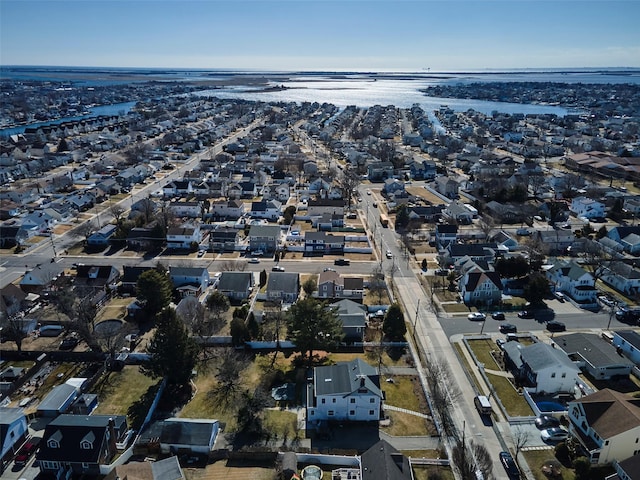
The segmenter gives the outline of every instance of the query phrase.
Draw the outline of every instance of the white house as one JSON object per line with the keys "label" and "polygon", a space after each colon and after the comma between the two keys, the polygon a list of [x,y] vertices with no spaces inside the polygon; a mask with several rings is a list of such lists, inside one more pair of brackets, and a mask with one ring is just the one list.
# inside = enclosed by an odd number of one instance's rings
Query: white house
{"label": "white house", "polygon": [[202,267],[175,267],[171,266],[169,270],[170,278],[175,288],[179,288],[188,285],[198,288],[202,291],[204,291],[208,285],[210,280],[210,276],[208,270]]}
{"label": "white house", "polygon": [[226,201],[220,201],[214,202],[211,206],[211,212],[214,217],[223,217],[228,218],[237,219],[241,217],[245,214],[246,209],[244,203],[238,200],[230,200]]}
{"label": "white house", "polygon": [[460,282],[460,293],[463,300],[466,305],[494,305],[500,303],[503,288],[499,273],[494,271],[488,271],[482,272],[474,271],[470,271],[464,274]]}
{"label": "white house", "polygon": [[250,214],[252,218],[260,218],[274,221],[278,220],[282,212],[282,205],[279,201],[275,200],[271,200],[265,201],[252,202]]}
{"label": "white house", "polygon": [[640,334],[632,330],[620,330],[614,332],[613,336],[612,345],[636,365],[640,367]]}
{"label": "white house", "polygon": [[172,249],[190,249],[192,244],[195,243],[199,244],[202,240],[201,230],[199,225],[193,226],[170,227],[167,232],[167,248]]}
{"label": "white house", "polygon": [[527,390],[534,393],[547,392],[545,393],[572,392],[579,378],[580,369],[562,351],[542,342],[535,343],[528,346],[524,346],[518,342],[507,342],[503,347],[505,354],[505,358],[513,369],[515,374],[527,385]]}
{"label": "white house", "polygon": [[170,203],[169,207],[169,211],[177,217],[200,218],[203,212],[203,206],[202,202],[198,201],[176,201]]}
{"label": "white house", "polygon": [[636,269],[632,266],[622,262],[612,262],[604,268],[600,278],[603,282],[611,286],[617,290],[624,293],[629,296],[637,295],[640,291],[640,271]]}
{"label": "white house", "polygon": [[562,292],[566,294],[583,308],[592,308],[597,305],[597,291],[595,288],[595,280],[592,275],[577,264],[571,261],[565,261],[563,262],[558,262],[552,267],[546,271],[546,276],[550,283],[553,290],[557,292]]}
{"label": "white house", "polygon": [[10,458],[16,451],[28,433],[28,429],[26,417],[22,409],[20,408],[0,407],[0,463],[2,463]]}
{"label": "white house", "polygon": [[569,430],[580,443],[588,453],[591,463],[604,464],[614,461],[622,461],[640,452],[640,399],[609,389],[604,389],[568,403],[568,411],[570,423]]}
{"label": "white house", "polygon": [[382,411],[383,393],[380,387],[379,374],[377,370],[360,359],[355,359],[349,362],[342,362],[331,366],[315,367],[312,390],[308,396],[307,409],[307,421],[314,422],[331,420],[352,421],[379,421]]}
{"label": "white house", "polygon": [[605,216],[605,205],[602,203],[586,197],[577,197],[572,200],[569,210],[574,213],[578,217],[584,217],[588,219],[601,218]]}

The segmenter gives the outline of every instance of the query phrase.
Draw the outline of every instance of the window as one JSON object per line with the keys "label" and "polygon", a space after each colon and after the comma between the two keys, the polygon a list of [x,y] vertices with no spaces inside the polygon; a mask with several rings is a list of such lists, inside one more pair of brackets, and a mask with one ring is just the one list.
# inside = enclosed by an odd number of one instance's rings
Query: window
{"label": "window", "polygon": [[59,462],[49,461],[41,461],[40,464],[44,469],[50,470],[54,470],[59,468],[60,467]]}
{"label": "window", "polygon": [[89,450],[93,448],[93,446],[91,442],[87,441],[82,441],[81,444],[81,449],[85,450]]}
{"label": "window", "polygon": [[562,373],[561,377],[564,378],[566,378],[566,372]]}
{"label": "window", "polygon": [[556,373],[554,372],[551,374],[551,378],[555,378],[556,377]]}
{"label": "window", "polygon": [[83,469],[87,469],[89,468],[89,464],[88,463],[84,463],[83,461],[82,466]]}
{"label": "window", "polygon": [[332,416],[334,415],[334,411],[333,410],[329,410],[328,412],[328,416]]}
{"label": "window", "polygon": [[370,398],[370,403],[375,403],[375,398]]}
{"label": "window", "polygon": [[349,413],[350,417],[351,416],[355,415],[355,410],[350,410]]}
{"label": "window", "polygon": [[51,439],[47,442],[49,448],[60,448],[60,445],[58,441]]}
{"label": "window", "polygon": [[322,398],[321,401],[322,404],[325,404],[326,403],[326,399],[324,398]]}
{"label": "window", "polygon": [[351,404],[354,404],[356,400],[354,399],[356,398],[351,398],[350,401]]}
{"label": "window", "polygon": [[374,410],[369,410],[369,415],[372,416],[375,414]]}
{"label": "window", "polygon": [[334,397],[332,400],[332,403],[336,404],[334,403],[336,403],[336,399]]}

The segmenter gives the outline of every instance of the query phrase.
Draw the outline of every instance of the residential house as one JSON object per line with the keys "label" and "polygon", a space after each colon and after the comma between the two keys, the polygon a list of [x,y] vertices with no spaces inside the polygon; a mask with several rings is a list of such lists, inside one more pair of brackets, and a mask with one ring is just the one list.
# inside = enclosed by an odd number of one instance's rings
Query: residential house
{"label": "residential house", "polygon": [[266,289],[267,300],[274,302],[293,303],[297,300],[300,289],[299,277],[298,273],[280,272],[270,272],[268,278]]}
{"label": "residential house", "polygon": [[473,219],[473,212],[466,207],[465,205],[458,201],[453,201],[446,207],[442,211],[443,217],[450,219],[460,224],[471,224]]}
{"label": "residential house", "polygon": [[382,189],[382,193],[388,195],[392,195],[399,196],[406,195],[405,184],[401,181],[397,179],[392,178],[385,180],[384,185]]}
{"label": "residential house", "polygon": [[308,189],[309,193],[318,194],[322,198],[326,197],[326,193],[331,189],[332,181],[333,180],[325,178],[319,177],[314,179],[309,182]]}
{"label": "residential house", "polygon": [[443,205],[430,205],[426,206],[418,206],[408,207],[408,212],[410,221],[418,221],[430,223],[437,223],[441,216],[442,211],[444,207]]}
{"label": "residential house", "polygon": [[203,211],[204,205],[202,201],[189,201],[179,200],[170,202],[168,209],[174,216],[182,218],[182,217],[191,218],[199,218],[203,215]]}
{"label": "residential house", "polygon": [[178,456],[173,455],[160,460],[151,461],[130,461],[125,464],[116,466],[103,480],[185,480],[185,476],[180,464]]}
{"label": "residential house", "polygon": [[147,227],[134,227],[129,232],[126,239],[126,243],[127,247],[135,250],[140,249],[148,249],[161,246],[165,239],[158,236],[159,231],[155,228]]}
{"label": "residential house", "polygon": [[632,233],[621,239],[620,244],[625,252],[627,252],[632,255],[638,256],[640,253],[640,234]]}
{"label": "residential house", "polygon": [[87,239],[87,245],[90,247],[99,247],[103,248],[109,245],[110,240],[113,236],[117,229],[117,225],[111,224],[107,224],[101,228],[97,231],[91,234]]}
{"label": "residential house", "polygon": [[505,362],[512,369],[514,376],[525,384],[528,391],[532,393],[547,393],[572,392],[579,379],[580,370],[577,365],[567,357],[565,353],[543,342],[539,342],[526,346],[518,342],[508,342],[503,345]]}
{"label": "residential house", "polygon": [[176,267],[170,266],[169,271],[169,275],[174,287],[180,292],[181,296],[200,296],[208,286],[210,281],[210,276],[207,268],[201,267]]}
{"label": "residential house", "polygon": [[363,453],[361,457],[361,476],[352,478],[361,478],[361,480],[414,480],[413,468],[409,459],[384,440],[380,440]]}
{"label": "residential house", "polygon": [[27,294],[17,286],[14,284],[10,283],[0,289],[0,312],[4,318],[11,317],[15,315],[22,310]]}
{"label": "residential house", "polygon": [[261,251],[265,254],[273,254],[279,247],[282,234],[282,231],[280,227],[276,225],[251,225],[249,232],[249,247],[250,251]]}
{"label": "residential house", "polygon": [[54,283],[58,278],[64,275],[64,268],[59,264],[55,262],[50,263],[44,263],[37,266],[31,270],[25,273],[20,282],[20,287],[26,292],[38,292]]}
{"label": "residential house", "polygon": [[512,252],[519,249],[519,242],[510,234],[503,230],[502,230],[497,233],[491,237],[491,241],[495,243],[500,247],[504,248]]}
{"label": "residential house", "polygon": [[143,432],[138,440],[137,445],[159,443],[160,452],[164,454],[173,454],[180,453],[208,455],[213,449],[220,430],[219,420],[209,419],[169,418],[152,423],[147,430]]}
{"label": "residential house", "polygon": [[379,421],[382,414],[383,393],[381,389],[379,373],[375,368],[367,364],[362,359],[355,359],[350,362],[341,362],[331,366],[315,367],[313,373],[313,382],[309,386],[309,390],[307,398],[307,422],[319,424],[330,420],[343,421]]}
{"label": "residential house", "polygon": [[339,215],[326,213],[319,217],[313,217],[311,220],[312,226],[316,228],[320,231],[331,231],[334,227],[339,228],[344,227],[344,217]]}
{"label": "residential house", "polygon": [[436,191],[442,195],[446,196],[448,198],[458,198],[458,191],[460,186],[459,182],[450,177],[444,176],[439,176],[435,180]]}
{"label": "residential house", "polygon": [[[640,225],[635,226],[619,226],[609,229],[607,233],[607,237],[613,240],[619,244],[623,246],[623,239],[627,238],[630,239],[640,235]],[[632,243],[631,241],[627,241],[628,245]]]}
{"label": "residential house", "polygon": [[367,307],[350,299],[344,299],[332,304],[328,308],[334,309],[338,317],[342,323],[343,332],[344,336],[343,340],[348,343],[353,342],[362,342],[364,338],[364,334],[366,326],[367,311]]}
{"label": "residential house", "polygon": [[244,272],[226,271],[221,273],[217,288],[219,292],[227,296],[232,303],[238,303],[250,297],[254,284],[254,276],[252,272]]}
{"label": "residential house", "polygon": [[536,240],[546,247],[551,255],[564,254],[567,250],[567,248],[573,245],[576,240],[574,233],[568,230],[562,230],[556,229],[554,230],[539,230],[535,232],[534,236]]}
{"label": "residential house", "polygon": [[262,200],[264,201],[253,202],[251,207],[250,214],[252,218],[257,218],[266,219],[272,221],[277,221],[280,217],[282,213],[282,205],[279,201],[275,200],[267,200],[269,201]]}
{"label": "residential house", "polygon": [[441,224],[437,224],[435,232],[435,241],[437,249],[441,250],[447,247],[451,244],[457,241],[458,225]]}
{"label": "residential house", "polygon": [[189,180],[175,180],[163,186],[163,194],[165,198],[182,197],[187,196],[193,193],[193,183]]}
{"label": "residential house", "polygon": [[450,243],[442,255],[445,260],[445,263],[456,263],[462,258],[467,257],[476,262],[481,261],[492,262],[496,257],[500,250],[495,243],[462,244]]}
{"label": "residential house", "polygon": [[362,301],[364,290],[364,281],[362,277],[344,277],[339,273],[332,270],[328,270],[320,273],[317,287],[316,296],[319,298],[347,298]]}
{"label": "residential house", "polygon": [[622,461],[616,461],[612,463],[616,471],[615,475],[606,477],[607,480],[640,480],[640,452]]}
{"label": "residential house", "polygon": [[125,436],[128,429],[125,416],[115,415],[60,415],[46,426],[40,448],[36,456],[41,473],[45,475],[52,475],[56,478],[68,478],[72,475],[97,476],[102,474],[100,467],[111,463],[117,453],[116,443]]}
{"label": "residential house", "polygon": [[243,190],[241,186],[237,183],[231,183],[227,186],[226,190],[226,194],[227,198],[232,199],[238,200],[238,199],[242,198]]}
{"label": "residential house", "polygon": [[29,232],[25,230],[18,224],[0,224],[0,248],[6,249],[14,247],[21,244],[30,238]]}
{"label": "residential house", "polygon": [[209,249],[213,252],[224,252],[235,251],[238,244],[239,232],[237,229],[230,227],[219,227],[211,230],[209,234]]}
{"label": "residential house", "polygon": [[591,463],[606,464],[614,461],[621,462],[640,453],[640,399],[606,388],[568,403],[568,413],[570,422],[569,431],[579,442],[586,452]]}
{"label": "residential house", "polygon": [[202,233],[199,225],[187,225],[180,227],[170,227],[167,232],[166,240],[168,249],[192,249],[194,244],[198,244],[199,245],[202,240]]}
{"label": "residential house", "polygon": [[308,214],[309,217],[317,217],[325,214],[329,214],[341,216],[344,216],[345,212],[345,201],[342,199],[321,199],[316,200],[310,199],[307,206]]}
{"label": "residential house", "polygon": [[495,201],[491,201],[486,204],[486,214],[500,224],[510,224],[521,223],[524,219],[524,213],[521,205],[519,206],[504,204]]}
{"label": "residential house", "polygon": [[638,270],[631,265],[621,262],[611,262],[604,266],[600,278],[603,282],[628,296],[632,297],[640,293],[640,270]]}
{"label": "residential house", "polygon": [[430,180],[436,178],[436,174],[437,172],[435,162],[428,160],[422,161],[413,161],[409,163],[410,175],[412,179],[421,180]]}
{"label": "residential house", "polygon": [[245,204],[238,200],[229,200],[225,201],[220,201],[214,202],[211,206],[211,213],[214,218],[219,218],[238,219],[242,217],[245,213]]}
{"label": "residential house", "polygon": [[71,406],[78,396],[81,390],[76,386],[68,383],[64,383],[56,386],[50,391],[38,405],[37,410],[38,416],[47,417],[56,417],[61,414],[63,414],[70,410]]}
{"label": "residential house", "polygon": [[498,272],[492,271],[486,271],[482,272],[470,271],[463,276],[459,282],[460,288],[460,294],[463,300],[466,305],[497,305],[501,304],[503,286]]}
{"label": "residential house", "polygon": [[76,276],[74,280],[74,287],[76,291],[81,297],[90,299],[93,305],[100,305],[106,300],[110,290],[114,289],[120,277],[120,272],[116,267],[109,265],[101,266],[81,264],[77,266]]}
{"label": "residential house", "polygon": [[258,194],[257,184],[252,181],[245,181],[237,183],[241,189],[241,198],[245,198],[250,199],[256,197]]}
{"label": "residential house", "polygon": [[578,217],[583,217],[588,219],[605,218],[605,204],[586,197],[577,197],[572,200],[569,210]]}
{"label": "residential house", "polygon": [[640,367],[640,335],[638,332],[631,330],[618,330],[613,333],[612,345],[636,365]]}
{"label": "residential house", "polygon": [[568,357],[595,380],[609,380],[619,378],[628,378],[632,368],[633,364],[618,353],[613,345],[606,341],[599,335],[583,333],[574,333],[554,337],[553,342],[556,346],[564,351]]}
{"label": "residential house", "polygon": [[367,172],[368,180],[374,182],[380,182],[393,177],[394,169],[393,163],[389,162],[376,162],[370,163],[367,167]]}
{"label": "residential house", "polygon": [[[28,426],[26,417],[22,408],[4,407],[0,407],[0,466],[8,462],[18,450],[20,446],[28,434]],[[0,473],[3,469],[0,467]]]}
{"label": "residential house", "polygon": [[579,265],[571,261],[559,261],[546,271],[546,276],[550,283],[553,291],[557,292],[561,292],[567,295],[577,304],[583,308],[589,309],[597,307],[597,291],[595,288],[595,280],[592,275]]}
{"label": "residential house", "polygon": [[120,279],[120,293],[131,294],[135,294],[136,290],[137,282],[140,275],[145,272],[154,269],[154,267],[148,266],[131,266],[123,265],[123,274]]}
{"label": "residential house", "polygon": [[304,250],[305,254],[319,255],[330,254],[341,254],[344,252],[345,236],[337,236],[324,232],[319,232],[307,231],[304,236]]}

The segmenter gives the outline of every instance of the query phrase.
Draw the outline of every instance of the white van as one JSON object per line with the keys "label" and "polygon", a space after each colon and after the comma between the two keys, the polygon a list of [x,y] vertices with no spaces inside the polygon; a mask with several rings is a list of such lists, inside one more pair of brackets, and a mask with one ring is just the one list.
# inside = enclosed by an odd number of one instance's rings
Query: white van
{"label": "white van", "polygon": [[474,403],[476,408],[481,415],[491,415],[492,409],[489,399],[485,396],[475,396],[474,399]]}

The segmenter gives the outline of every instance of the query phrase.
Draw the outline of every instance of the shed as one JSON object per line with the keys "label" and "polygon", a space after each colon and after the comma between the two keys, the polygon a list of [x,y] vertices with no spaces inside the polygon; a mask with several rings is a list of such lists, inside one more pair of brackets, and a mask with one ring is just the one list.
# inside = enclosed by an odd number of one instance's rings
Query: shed
{"label": "shed", "polygon": [[77,397],[79,392],[78,388],[74,386],[66,384],[55,386],[48,395],[41,402],[37,409],[37,413],[39,416],[50,417],[55,417],[69,410],[72,404]]}

